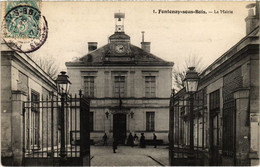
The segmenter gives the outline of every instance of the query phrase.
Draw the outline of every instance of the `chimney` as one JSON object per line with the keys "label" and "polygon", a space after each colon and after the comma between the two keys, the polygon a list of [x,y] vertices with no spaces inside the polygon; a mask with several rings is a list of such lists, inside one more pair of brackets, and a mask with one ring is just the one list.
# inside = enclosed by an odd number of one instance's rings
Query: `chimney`
{"label": "chimney", "polygon": [[252,3],[246,6],[246,8],[250,9],[248,11],[248,15],[245,19],[246,23],[246,35],[250,33],[253,29],[257,27],[258,24],[259,26],[259,2],[255,2],[257,3]]}
{"label": "chimney", "polygon": [[149,53],[150,53],[150,46],[151,42],[144,42],[144,33],[146,32],[142,31],[142,37],[141,48],[145,51]]}
{"label": "chimney", "polygon": [[141,48],[145,51],[149,53],[150,53],[150,43],[152,42],[141,42]]}
{"label": "chimney", "polygon": [[88,42],[88,52],[90,52],[97,49],[97,42]]}

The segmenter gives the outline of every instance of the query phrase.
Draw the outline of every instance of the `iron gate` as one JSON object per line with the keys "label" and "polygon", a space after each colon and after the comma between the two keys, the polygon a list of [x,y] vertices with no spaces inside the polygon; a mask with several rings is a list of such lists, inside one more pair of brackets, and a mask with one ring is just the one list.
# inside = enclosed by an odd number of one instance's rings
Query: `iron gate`
{"label": "iron gate", "polygon": [[[23,163],[30,166],[41,165],[47,166],[68,165],[73,166],[90,165],[90,137],[89,126],[88,124],[90,100],[82,96],[81,90],[79,96],[75,95],[74,97],[70,96],[66,97],[64,101],[61,101],[59,97],[52,95],[45,97],[30,99],[23,103]],[[64,129],[64,135],[60,134]]]}
{"label": "iron gate", "polygon": [[[207,130],[206,125],[207,121],[206,108],[206,98],[205,92],[206,91],[202,90],[191,96],[186,94],[180,91],[176,95],[173,89],[170,100],[170,120],[169,145],[169,149],[170,165],[173,166],[201,165],[204,165],[205,154],[204,154],[206,146],[207,134],[206,136]],[[191,133],[193,136],[193,142],[191,142]],[[193,112],[190,110],[193,109]]]}

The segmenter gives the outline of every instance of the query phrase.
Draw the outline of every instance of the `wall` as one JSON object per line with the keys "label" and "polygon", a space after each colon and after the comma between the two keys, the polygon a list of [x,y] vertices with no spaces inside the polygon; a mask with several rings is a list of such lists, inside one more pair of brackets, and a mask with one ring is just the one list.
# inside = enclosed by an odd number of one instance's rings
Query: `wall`
{"label": "wall", "polygon": [[[161,98],[169,97],[171,85],[172,85],[170,78],[171,78],[171,69],[168,67],[157,67],[153,68],[149,67],[144,67],[124,66],[124,68],[116,67],[111,67],[107,68],[101,67],[85,67],[87,68],[81,67],[68,67],[68,75],[70,80],[72,84],[70,91],[73,94],[78,94],[78,89],[82,89],[83,83],[83,77],[88,75],[87,70],[90,76],[96,76],[95,81],[95,98],[113,97],[112,91],[113,89],[112,84],[113,84],[111,80],[113,71],[126,71],[127,83],[127,97],[131,97],[140,98],[144,97],[144,80],[143,76],[142,71],[159,71],[158,79],[156,77],[157,83],[157,97]],[[139,84],[141,86],[135,86]]]}
{"label": "wall", "polygon": [[10,130],[11,124],[12,105],[11,100],[12,96],[11,91],[11,63],[9,57],[10,56],[2,56],[1,59],[1,110],[2,108],[1,115],[1,152],[2,156],[4,156],[8,157],[12,156],[12,152],[10,151],[12,146],[11,145],[11,128]]}

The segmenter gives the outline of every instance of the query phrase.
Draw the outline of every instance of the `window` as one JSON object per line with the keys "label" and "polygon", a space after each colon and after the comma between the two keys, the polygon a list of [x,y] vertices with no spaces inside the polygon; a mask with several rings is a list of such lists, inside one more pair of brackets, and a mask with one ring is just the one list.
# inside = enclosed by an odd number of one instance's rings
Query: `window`
{"label": "window", "polygon": [[155,97],[155,90],[156,86],[155,81],[155,76],[146,76],[145,79],[145,97]]}
{"label": "window", "polygon": [[90,112],[89,115],[89,129],[92,133],[94,130],[94,120],[93,117],[94,119],[93,114],[94,116],[93,112]]}
{"label": "window", "polygon": [[215,91],[209,94],[210,102],[209,100],[210,116],[210,133],[211,141],[210,145],[215,147],[218,146],[219,146],[220,140],[219,132],[220,132],[219,114],[220,104],[220,91],[218,90]]}
{"label": "window", "polygon": [[125,76],[115,76],[115,82],[114,86],[115,84],[114,93],[115,97],[125,97],[126,92],[125,89]]}
{"label": "window", "polygon": [[38,93],[34,91],[32,91],[31,94],[31,109],[32,113],[31,117],[32,117],[31,123],[32,123],[33,130],[32,134],[33,134],[32,138],[32,142],[31,144],[37,147],[38,146],[40,146],[40,141],[39,143],[40,139],[39,132],[40,125],[39,106],[39,95],[40,97],[39,93]]}
{"label": "window", "polygon": [[154,117],[155,113],[153,112],[146,112],[146,131],[154,131]]}
{"label": "window", "polygon": [[39,110],[39,94],[36,92],[32,91],[31,94],[31,99],[32,103],[31,106],[32,108],[31,107],[32,112],[38,112]]}
{"label": "window", "polygon": [[85,96],[93,98],[94,96],[94,76],[86,76],[88,77],[84,77],[84,84]]}
{"label": "window", "polygon": [[220,92],[221,91],[217,90],[211,93],[210,94],[210,109],[211,111],[215,110],[219,110],[220,106]]}

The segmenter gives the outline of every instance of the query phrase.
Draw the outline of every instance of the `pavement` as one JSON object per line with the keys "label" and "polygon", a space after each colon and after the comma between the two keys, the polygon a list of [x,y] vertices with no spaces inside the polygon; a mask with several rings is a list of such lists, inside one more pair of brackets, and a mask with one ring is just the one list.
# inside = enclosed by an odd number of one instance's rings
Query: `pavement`
{"label": "pavement", "polygon": [[91,166],[168,166],[168,149],[164,146],[157,146],[157,148],[153,148],[153,146],[148,146],[145,148],[133,147],[133,148],[129,146],[118,146],[116,153],[113,153],[113,151],[112,146],[91,146]]}

